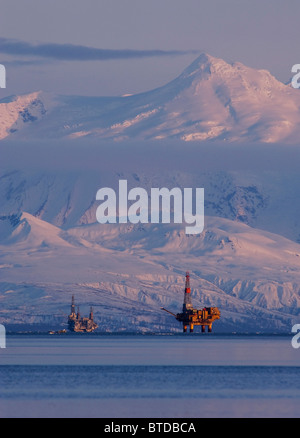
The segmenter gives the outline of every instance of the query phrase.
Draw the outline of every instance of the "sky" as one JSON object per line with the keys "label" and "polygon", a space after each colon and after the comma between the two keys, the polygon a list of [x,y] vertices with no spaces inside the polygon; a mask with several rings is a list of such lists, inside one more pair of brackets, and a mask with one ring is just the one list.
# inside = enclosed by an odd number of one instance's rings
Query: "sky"
{"label": "sky", "polygon": [[0,63],[5,64],[7,75],[7,89],[0,89],[0,98],[14,94],[27,93],[40,90],[62,94],[93,95],[119,95],[143,92],[163,85],[176,77],[202,52],[224,59],[229,62],[239,61],[251,67],[267,69],[281,81],[286,82],[291,78],[291,66],[300,62],[300,55],[298,47],[300,30],[298,21],[300,14],[300,2],[295,0],[87,0],[0,0]]}

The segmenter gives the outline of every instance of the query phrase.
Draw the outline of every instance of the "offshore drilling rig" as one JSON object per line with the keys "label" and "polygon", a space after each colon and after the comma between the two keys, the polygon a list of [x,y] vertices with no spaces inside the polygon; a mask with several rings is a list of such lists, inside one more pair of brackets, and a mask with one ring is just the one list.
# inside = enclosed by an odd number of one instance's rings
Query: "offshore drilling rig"
{"label": "offshore drilling rig", "polygon": [[95,330],[98,326],[94,321],[93,318],[93,310],[91,306],[90,311],[89,318],[85,317],[81,317],[79,310],[79,306],[76,314],[75,310],[75,306],[74,295],[72,296],[71,311],[68,317],[68,326],[70,331],[77,332],[91,332]]}
{"label": "offshore drilling rig", "polygon": [[192,305],[191,296],[190,279],[189,272],[186,272],[184,299],[182,313],[175,314],[171,312],[164,308],[160,308],[169,313],[175,317],[178,321],[182,322],[183,326],[183,332],[187,332],[188,324],[190,328],[190,332],[193,332],[194,328],[194,325],[201,325],[201,331],[205,333],[205,326],[208,326],[208,332],[212,332],[212,323],[216,320],[220,318],[220,310],[216,307],[206,307],[202,309],[194,309]]}

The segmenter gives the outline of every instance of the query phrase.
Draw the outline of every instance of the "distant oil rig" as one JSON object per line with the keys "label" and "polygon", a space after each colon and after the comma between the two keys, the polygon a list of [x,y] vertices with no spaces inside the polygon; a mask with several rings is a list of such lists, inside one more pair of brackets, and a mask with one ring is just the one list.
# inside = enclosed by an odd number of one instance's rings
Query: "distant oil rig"
{"label": "distant oil rig", "polygon": [[75,304],[74,295],[72,296],[71,311],[68,317],[68,326],[70,331],[75,332],[91,332],[95,330],[98,326],[94,321],[93,316],[93,309],[91,306],[89,317],[81,317],[79,310],[79,306],[76,314],[75,309]]}
{"label": "distant oil rig", "polygon": [[212,332],[212,323],[216,320],[220,318],[220,310],[216,307],[206,307],[202,309],[194,309],[192,305],[191,296],[190,279],[189,272],[186,272],[184,299],[182,313],[175,314],[162,307],[161,309],[169,313],[175,317],[178,321],[182,322],[183,326],[183,332],[187,332],[187,327],[190,326],[190,332],[194,332],[194,325],[201,325],[201,331],[205,333],[205,326],[208,326],[208,332]]}

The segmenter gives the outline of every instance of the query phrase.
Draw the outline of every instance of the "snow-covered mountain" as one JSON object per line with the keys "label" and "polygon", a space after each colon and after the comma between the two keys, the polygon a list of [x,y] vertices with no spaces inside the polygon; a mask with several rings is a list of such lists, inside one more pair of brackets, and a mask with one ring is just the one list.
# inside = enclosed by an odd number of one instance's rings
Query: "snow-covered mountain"
{"label": "snow-covered mountain", "polygon": [[[236,149],[227,145],[222,154],[215,146],[199,148],[186,143],[122,145],[118,143],[103,144],[96,142],[46,142],[16,144],[4,141],[0,146],[2,160],[0,165],[0,322],[9,327],[24,327],[30,323],[39,323],[49,328],[63,327],[73,292],[83,314],[88,312],[88,305],[93,304],[100,330],[156,331],[163,330],[182,330],[178,322],[160,310],[161,305],[176,313],[181,310],[185,270],[191,271],[194,306],[215,305],[221,308],[222,319],[214,324],[216,331],[249,331],[288,332],[298,317],[300,284],[299,203],[300,178],[296,162],[293,172],[289,172],[283,162],[289,153],[292,161],[296,158],[294,146],[276,155],[271,145],[259,146],[257,160],[250,144],[237,159]],[[142,187],[150,193],[150,187],[205,187],[205,229],[200,235],[188,236],[184,232],[185,224],[114,224],[100,225],[96,220],[96,192],[101,187],[111,187],[118,193],[118,179],[127,179],[129,188]],[[241,168],[247,157],[246,150],[251,150],[254,163],[246,170]],[[278,169],[268,168],[271,156],[278,164]],[[221,161],[221,166],[209,164],[216,155]],[[227,157],[230,166],[227,170],[222,156]]]}
{"label": "snow-covered mountain", "polygon": [[119,140],[130,139],[159,139],[174,138],[186,141],[220,140],[241,142],[245,141],[297,143],[300,137],[300,91],[278,81],[267,71],[250,68],[238,62],[231,64],[203,53],[173,81],[157,89],[140,94],[117,97],[54,96],[41,92],[0,100],[0,139],[9,136],[26,139],[35,138],[74,138],[90,136]]}
{"label": "snow-covered mountain", "polygon": [[207,217],[206,231],[199,236],[187,236],[181,225],[133,224],[105,225],[95,224],[78,226],[65,231],[34,217],[26,212],[19,216],[1,218],[0,225],[1,274],[0,291],[0,319],[8,327],[19,324],[24,327],[30,323],[39,323],[54,329],[65,326],[72,294],[74,293],[82,313],[88,312],[88,306],[92,305],[101,331],[136,331],[181,330],[180,324],[173,318],[160,310],[161,305],[176,313],[182,309],[185,270],[190,270],[191,276],[193,304],[198,307],[208,305],[219,306],[222,317],[214,326],[215,331],[258,331],[279,332],[289,331],[293,323],[297,320],[300,301],[300,245],[268,232],[253,229],[246,225],[220,218]]}

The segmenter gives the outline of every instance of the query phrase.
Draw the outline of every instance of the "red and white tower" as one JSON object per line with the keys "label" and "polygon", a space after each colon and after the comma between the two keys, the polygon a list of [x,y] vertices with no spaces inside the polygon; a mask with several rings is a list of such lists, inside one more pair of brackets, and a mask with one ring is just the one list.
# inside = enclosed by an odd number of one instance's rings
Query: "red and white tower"
{"label": "red and white tower", "polygon": [[190,281],[190,277],[189,272],[186,272],[185,289],[184,295],[183,312],[193,309],[192,303],[191,300],[191,294]]}

